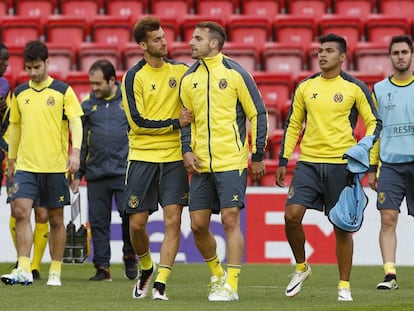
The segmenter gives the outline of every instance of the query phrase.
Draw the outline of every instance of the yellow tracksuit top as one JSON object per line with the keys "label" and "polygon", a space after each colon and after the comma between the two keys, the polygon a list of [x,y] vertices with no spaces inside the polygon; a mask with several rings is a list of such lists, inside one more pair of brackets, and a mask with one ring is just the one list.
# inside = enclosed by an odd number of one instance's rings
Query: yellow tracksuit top
{"label": "yellow tracksuit top", "polygon": [[[77,97],[72,88],[64,82],[49,77],[46,81],[39,83],[35,83],[31,81],[21,84],[14,89],[12,100],[9,121],[10,119],[10,126],[15,126],[21,129],[19,137],[14,135],[9,136],[9,157],[15,160],[17,154],[16,169],[36,173],[63,173],[67,172],[67,164],[68,158],[70,130],[68,121],[82,116],[83,112]],[[72,136],[72,142],[81,142],[82,130],[79,137]],[[80,148],[80,144],[75,147]],[[77,132],[72,131],[72,134]]]}
{"label": "yellow tracksuit top", "polygon": [[279,156],[279,165],[286,166],[301,133],[303,133],[300,145],[301,153],[299,159],[301,161],[324,163],[346,163],[343,154],[352,146],[356,144],[356,139],[353,132],[357,121],[358,114],[360,114],[366,126],[366,135],[374,135],[378,139],[381,128],[381,122],[367,87],[361,81],[342,71],[338,76],[332,79],[325,79],[319,73],[315,74],[301,82],[294,93]]}
{"label": "yellow tracksuit top", "polygon": [[220,53],[213,57],[206,58],[192,65],[183,78],[180,87],[180,95],[183,105],[193,112],[193,124],[182,129],[182,143],[183,153],[191,151],[198,157],[202,165],[201,172],[220,172],[238,169],[239,170],[246,168],[248,164],[249,147],[246,120],[250,122],[252,161],[259,161],[263,160],[267,139],[268,129],[267,112],[259,91],[251,75],[237,63],[224,55]]}
{"label": "yellow tracksuit top", "polygon": [[129,149],[128,160],[162,163],[178,161],[182,159],[180,136],[180,127],[178,119],[182,106],[178,95],[179,83],[188,66],[182,63],[166,59],[160,68],[151,67],[143,58],[125,73],[121,87],[123,105],[130,128],[128,136],[129,140]]}

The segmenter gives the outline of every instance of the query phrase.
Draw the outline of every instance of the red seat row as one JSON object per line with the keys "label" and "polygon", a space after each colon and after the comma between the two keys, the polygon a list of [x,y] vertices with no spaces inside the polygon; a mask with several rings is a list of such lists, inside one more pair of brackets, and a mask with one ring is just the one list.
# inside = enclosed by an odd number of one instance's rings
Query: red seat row
{"label": "red seat row", "polygon": [[[194,27],[198,22],[205,20],[215,20],[226,27],[229,41],[244,43],[261,44],[272,41],[283,42],[300,45],[307,45],[320,35],[333,32],[346,36],[349,46],[353,48],[358,41],[381,42],[388,42],[391,35],[401,33],[412,34],[414,26],[407,18],[380,14],[372,14],[366,17],[366,22],[356,17],[343,16],[332,14],[324,14],[317,23],[312,18],[297,15],[281,14],[275,16],[270,20],[266,18],[248,15],[229,15],[225,21],[223,17],[211,17],[204,15],[188,14],[180,22],[173,18],[162,18],[162,23],[168,42],[181,41],[188,42],[191,38]],[[2,41],[10,43],[19,43],[27,32],[37,37],[44,37],[46,41],[51,42],[63,41],[76,44],[85,41],[105,42],[115,44],[121,44],[133,40],[133,26],[138,18],[145,15],[137,15],[133,18],[128,16],[115,16],[99,15],[89,19],[77,16],[59,15],[55,14],[47,17],[43,23],[38,17],[16,16],[0,16]]]}
{"label": "red seat row", "polygon": [[351,16],[365,16],[372,13],[381,13],[412,18],[414,7],[413,1],[409,0],[160,0],[156,1],[142,0],[0,0],[0,15],[7,14],[37,16],[47,16],[53,13],[75,15],[90,18],[97,14],[116,15],[130,15],[151,14],[176,18],[177,19],[186,14],[202,14],[214,16],[228,16],[234,14],[242,14],[264,16],[273,16],[280,13],[285,13],[309,16],[317,19],[327,13],[333,13]]}
{"label": "red seat row", "polygon": [[[294,82],[305,71],[313,72],[319,70],[317,55],[320,43],[313,43],[305,49],[301,47],[271,42],[265,44],[260,48],[253,44],[241,44],[228,42],[224,45],[223,53],[242,64],[250,72],[259,71],[289,75]],[[64,78],[70,70],[87,70],[94,60],[98,58],[107,58],[112,61],[118,70],[127,70],[144,54],[137,44],[132,42],[121,45],[102,43],[82,42],[76,45],[76,50],[73,45],[65,43],[48,43],[50,58],[49,69],[53,71],[59,70]],[[344,71],[355,70],[369,74],[389,75],[393,71],[389,58],[387,44],[360,42],[354,52],[348,53],[348,58],[343,65]],[[170,58],[189,64],[194,63],[188,43],[180,42],[174,42],[168,46]],[[22,57],[23,44],[8,45],[10,58],[8,70],[16,74],[24,68]]]}

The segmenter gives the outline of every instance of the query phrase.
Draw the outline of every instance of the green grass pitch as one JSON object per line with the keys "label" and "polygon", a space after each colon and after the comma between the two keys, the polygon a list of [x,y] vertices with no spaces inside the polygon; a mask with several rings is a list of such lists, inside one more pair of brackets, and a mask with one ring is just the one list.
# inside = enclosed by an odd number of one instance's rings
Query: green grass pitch
{"label": "green grass pitch", "polygon": [[[313,274],[304,284],[301,293],[292,299],[284,296],[285,287],[290,280],[289,276],[293,271],[293,266],[281,264],[245,264],[242,269],[239,286],[240,302],[209,302],[207,298],[209,274],[207,266],[203,264],[176,264],[167,286],[168,301],[152,301],[149,297],[138,301],[132,298],[133,282],[124,278],[122,264],[111,265],[113,282],[92,282],[88,280],[95,272],[91,263],[79,264],[81,265],[64,264],[62,274],[62,287],[46,287],[48,264],[42,265],[41,279],[30,286],[16,285],[12,286],[0,285],[0,310],[34,310],[44,311],[53,310],[69,310],[73,311],[94,310],[104,310],[119,311],[128,310],[151,311],[155,310],[182,311],[193,311],[214,310],[227,311],[306,310],[357,310],[370,311],[391,310],[395,311],[406,310],[414,310],[414,267],[397,267],[399,290],[381,291],[375,289],[375,284],[383,279],[382,266],[355,266],[352,271],[351,286],[354,302],[337,302],[337,292],[338,274],[336,265],[311,265]],[[0,274],[9,273],[13,263],[0,263]]]}

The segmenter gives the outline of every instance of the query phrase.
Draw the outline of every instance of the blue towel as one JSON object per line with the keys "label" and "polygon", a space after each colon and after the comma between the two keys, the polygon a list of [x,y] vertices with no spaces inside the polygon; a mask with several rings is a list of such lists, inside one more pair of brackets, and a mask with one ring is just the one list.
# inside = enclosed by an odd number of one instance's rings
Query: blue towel
{"label": "blue towel", "polygon": [[356,145],[348,149],[346,153],[343,156],[344,159],[348,159],[347,169],[352,173],[358,174],[367,172],[369,165],[369,152],[373,145],[375,137],[374,135],[369,135],[360,140]]}
{"label": "blue towel", "polygon": [[342,156],[348,160],[347,169],[351,173],[350,183],[342,191],[336,204],[330,211],[327,218],[336,226],[344,231],[355,232],[359,230],[363,221],[363,214],[368,202],[368,198],[363,189],[361,182],[362,177],[369,167],[369,152],[373,145],[374,141],[374,134],[363,138],[354,146],[348,149],[348,151]]}

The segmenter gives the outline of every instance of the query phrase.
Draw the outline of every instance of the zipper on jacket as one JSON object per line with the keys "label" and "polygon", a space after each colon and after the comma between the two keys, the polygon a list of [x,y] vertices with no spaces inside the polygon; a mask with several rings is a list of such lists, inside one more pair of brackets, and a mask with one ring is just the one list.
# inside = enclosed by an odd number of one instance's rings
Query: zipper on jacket
{"label": "zipper on jacket", "polygon": [[208,74],[207,85],[207,118],[208,138],[208,147],[210,162],[210,172],[213,172],[212,163],[213,160],[211,148],[211,140],[210,121],[210,73],[208,68],[206,64],[203,59],[203,63],[205,67]]}

